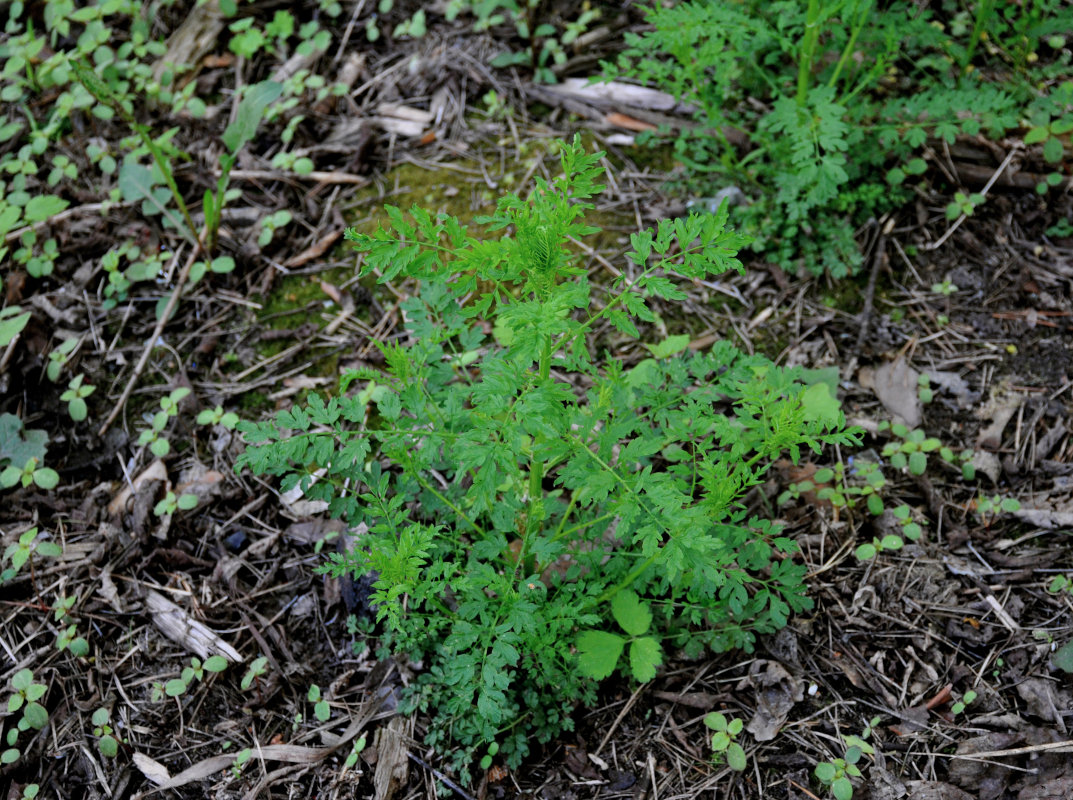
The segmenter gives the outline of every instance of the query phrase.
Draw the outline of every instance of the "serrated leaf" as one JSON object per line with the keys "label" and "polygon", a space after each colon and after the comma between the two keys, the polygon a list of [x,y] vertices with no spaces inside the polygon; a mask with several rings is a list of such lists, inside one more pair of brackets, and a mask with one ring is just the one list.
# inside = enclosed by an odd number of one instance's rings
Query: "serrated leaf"
{"label": "serrated leaf", "polygon": [[642,637],[631,642],[629,655],[631,671],[635,679],[643,683],[651,680],[656,676],[657,668],[662,662],[662,651],[659,642],[651,637]]}
{"label": "serrated leaf", "polygon": [[648,605],[642,602],[636,593],[631,590],[624,590],[617,593],[611,600],[612,613],[619,625],[631,636],[639,636],[647,632],[651,623],[652,615]]}
{"label": "serrated leaf", "polygon": [[626,640],[618,635],[602,631],[584,631],[578,637],[577,642],[579,671],[584,675],[598,680],[602,680],[610,676],[613,672],[625,646]]}

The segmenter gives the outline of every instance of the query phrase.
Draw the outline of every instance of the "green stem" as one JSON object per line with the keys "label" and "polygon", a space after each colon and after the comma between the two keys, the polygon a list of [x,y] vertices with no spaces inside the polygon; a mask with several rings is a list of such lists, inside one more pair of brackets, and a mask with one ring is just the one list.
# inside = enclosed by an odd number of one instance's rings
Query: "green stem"
{"label": "green stem", "polygon": [[801,55],[798,66],[796,101],[798,107],[803,108],[806,104],[816,46],[819,34],[820,0],[809,0],[807,12],[805,33],[802,42]]}
{"label": "green stem", "polygon": [[844,48],[839,61],[828,83],[828,87],[834,87],[852,52],[858,37],[871,13],[871,1],[862,4],[860,15],[851,33],[849,40]]}

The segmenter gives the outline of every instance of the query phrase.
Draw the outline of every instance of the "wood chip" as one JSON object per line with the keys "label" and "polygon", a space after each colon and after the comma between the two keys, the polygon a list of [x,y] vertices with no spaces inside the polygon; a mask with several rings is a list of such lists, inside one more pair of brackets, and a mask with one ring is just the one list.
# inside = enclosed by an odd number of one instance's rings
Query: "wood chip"
{"label": "wood chip", "polygon": [[156,591],[149,590],[146,597],[146,607],[154,624],[165,636],[186,650],[194,653],[204,659],[216,653],[234,662],[242,662],[243,658],[240,653],[204,624],[192,618],[180,607]]}

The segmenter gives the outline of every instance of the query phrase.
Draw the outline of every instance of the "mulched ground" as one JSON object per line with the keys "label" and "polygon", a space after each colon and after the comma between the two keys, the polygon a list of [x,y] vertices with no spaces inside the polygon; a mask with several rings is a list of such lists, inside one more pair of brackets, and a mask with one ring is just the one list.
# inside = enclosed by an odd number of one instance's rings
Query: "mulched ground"
{"label": "mulched ground", "polygon": [[[340,527],[299,504],[284,505],[272,485],[231,470],[242,443],[230,431],[193,425],[197,408],[287,406],[302,390],[323,385],[337,369],[370,358],[369,340],[395,330],[391,293],[371,293],[344,274],[355,262],[336,241],[345,219],[376,217],[381,203],[407,191],[390,177],[399,163],[454,165],[453,192],[503,191],[504,164],[525,163],[527,143],[584,130],[609,151],[610,179],[600,207],[623,233],[681,206],[600,105],[485,68],[493,44],[485,37],[430,38],[373,49],[357,67],[353,99],[311,112],[298,136],[316,157],[319,179],[298,179],[261,172],[275,145],[261,140],[236,180],[246,194],[224,232],[241,268],[185,298],[126,407],[107,432],[61,424],[66,412],[42,374],[54,328],[89,332],[78,366],[98,388],[91,407],[102,421],[119,396],[151,330],[157,293],[104,317],[74,254],[96,259],[121,235],[157,236],[132,210],[57,225],[65,258],[47,289],[5,275],[7,291],[36,314],[2,372],[2,408],[51,433],[49,458],[63,479],[55,492],[22,489],[4,494],[0,518],[5,544],[36,524],[64,544],[63,560],[43,558],[1,587],[0,641],[9,658],[5,681],[26,666],[48,687],[49,728],[21,736],[22,760],[0,771],[8,798],[33,781],[50,797],[143,797],[168,774],[171,798],[433,797],[438,782],[462,798],[812,798],[824,793],[811,774],[816,763],[844,755],[843,736],[858,735],[878,716],[855,796],[885,800],[1032,799],[1073,797],[1070,682],[1053,663],[1053,650],[1073,638],[1072,594],[1046,591],[1053,577],[1073,572],[1073,451],[1069,422],[1073,393],[1073,240],[1045,236],[1046,229],[1072,214],[1069,193],[1048,204],[1030,190],[997,182],[988,203],[951,233],[943,211],[953,187],[938,182],[915,206],[860,230],[868,267],[853,283],[798,278],[753,263],[745,276],[695,287],[689,300],[665,313],[700,342],[721,336],[789,364],[839,368],[846,415],[872,432],[864,447],[879,452],[888,438],[874,428],[897,407],[921,412],[920,426],[956,450],[979,450],[979,492],[1019,498],[1017,515],[977,513],[977,487],[936,465],[920,478],[889,473],[888,506],[904,500],[927,525],[923,540],[861,564],[852,553],[888,522],[834,508],[810,494],[777,511],[803,547],[816,607],[750,653],[671,662],[644,687],[609,681],[597,709],[577,712],[577,728],[514,771],[494,769],[469,788],[452,785],[422,741],[423,723],[391,712],[415,665],[376,661],[368,621],[347,627],[355,589],[313,574]],[[238,674],[208,675],[177,697],[158,697],[159,688],[220,641],[247,659],[267,655],[266,671],[241,692]],[[133,445],[143,414],[176,385],[194,389],[170,438],[186,444],[159,465]],[[712,764],[703,716],[714,709],[746,721],[749,768],[741,775]],[[241,221],[242,204],[292,209],[301,222],[261,251]],[[72,618],[90,643],[90,657],[78,660],[54,645],[60,626],[49,609],[58,595],[78,594]],[[123,740],[116,758],[101,757],[90,716],[101,705],[112,709],[111,725]],[[199,508],[160,520],[151,510],[167,490],[199,494]],[[472,108],[490,87],[511,104],[509,117],[489,120]],[[800,473],[784,465],[754,502],[768,505]],[[429,112],[411,136],[384,103]],[[934,401],[919,406],[915,375],[891,364],[933,375]],[[307,694],[311,683],[330,701],[332,717],[319,723]],[[212,181],[193,164],[179,172],[196,196]],[[620,256],[611,237],[593,258],[597,275]],[[298,315],[270,310],[281,294],[301,303]],[[178,145],[197,153],[205,132],[190,129]],[[343,766],[355,740],[367,741],[357,764]],[[955,715],[952,704],[971,689],[976,701]],[[959,288],[948,297],[931,289],[946,279]],[[376,196],[350,200],[361,186],[377,186]],[[203,74],[206,94],[227,75]],[[231,766],[243,747],[254,754],[240,769]]]}

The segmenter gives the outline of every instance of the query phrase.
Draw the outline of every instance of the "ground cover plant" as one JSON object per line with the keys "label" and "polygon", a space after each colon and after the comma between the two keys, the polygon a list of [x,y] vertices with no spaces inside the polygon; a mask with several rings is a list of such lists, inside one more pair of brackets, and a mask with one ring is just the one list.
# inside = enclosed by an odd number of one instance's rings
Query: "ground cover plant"
{"label": "ground cover plant", "polygon": [[631,236],[630,273],[596,294],[566,247],[568,239],[598,232],[583,219],[600,189],[600,153],[587,155],[578,140],[561,147],[562,176],[538,183],[531,196],[505,195],[493,216],[478,219],[492,237],[415,206],[408,216],[389,206],[390,227],[370,234],[348,233],[380,281],[418,281],[413,296],[402,303],[408,324],[401,340],[378,342],[387,369],[351,373],[344,382],[368,381],[363,393],[326,400],[319,395],[263,424],[239,424],[250,446],[238,463],[260,473],[284,475],[282,486],[330,503],[330,512],[364,531],[347,554],[331,554],[331,573],[374,574],[376,617],[385,623],[384,653],[398,652],[426,663],[406,704],[434,717],[428,738],[463,769],[492,743],[509,766],[516,768],[532,746],[570,728],[573,706],[594,702],[595,682],[613,673],[626,641],[606,628],[611,616],[631,636],[628,672],[641,681],[653,679],[663,651],[751,649],[758,634],[778,631],[793,612],[811,607],[792,545],[771,521],[750,513],[743,501],[779,456],[855,441],[825,383],[805,386],[795,374],[719,341],[707,354],[685,352],[689,337],[669,340],[630,370],[601,358],[590,339],[602,322],[636,338],[639,324],[653,321],[652,298],[673,301],[684,297],[676,282],[742,268],[735,255],[745,240],[726,228],[726,211],[669,221]]}
{"label": "ground cover plant", "polygon": [[[1073,235],[1068,152],[1070,117],[1068,8],[1055,2],[687,4],[564,3],[557,0],[448,1],[37,0],[0,7],[0,624],[7,709],[0,716],[0,794],[24,798],[92,795],[398,797],[817,797],[1066,797],[1073,774],[1064,748],[1073,669],[1070,403]],[[239,420],[272,420],[297,485],[233,468],[243,448]],[[862,441],[781,454],[766,434],[807,435],[779,409],[835,421],[836,394]],[[669,70],[671,96],[592,81],[624,48]],[[563,201],[558,143],[580,131],[589,153],[570,156],[594,193]],[[695,41],[710,71],[688,73],[647,38]],[[687,134],[652,152],[636,146],[635,132],[659,123]],[[721,128],[705,104],[674,104],[718,89],[729,80]],[[748,268],[705,272],[706,248]],[[687,209],[718,211],[731,201],[723,229]],[[541,374],[543,330],[554,332],[546,377]],[[867,275],[832,279],[862,257]],[[734,25],[695,27],[719,12]]]}
{"label": "ground cover plant", "polygon": [[[744,231],[754,236],[757,253],[793,272],[802,265],[815,274],[828,272],[836,278],[855,273],[863,263],[855,229],[905,203],[943,147],[979,133],[996,140],[1011,130],[1030,127],[1025,144],[1044,143],[1042,157],[1054,168],[1037,188],[1043,195],[1061,182],[1062,135],[1073,128],[1073,83],[1068,82],[1069,56],[1065,41],[1073,27],[1073,8],[1058,2],[1032,3],[1030,8],[981,1],[968,10],[901,2],[876,4],[869,0],[726,4],[712,0],[695,0],[674,5],[656,4],[646,11],[652,31],[626,35],[628,47],[616,63],[605,63],[605,76],[626,76],[663,89],[694,106],[699,128],[683,130],[674,141],[676,155],[685,166],[685,184],[692,193],[707,197],[740,185],[749,199],[735,214]],[[958,193],[951,206],[953,217],[972,214],[985,196]],[[1042,50],[1057,55],[1045,68],[1032,68]]]}

